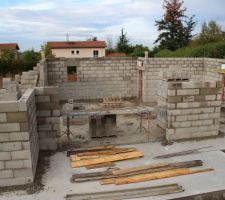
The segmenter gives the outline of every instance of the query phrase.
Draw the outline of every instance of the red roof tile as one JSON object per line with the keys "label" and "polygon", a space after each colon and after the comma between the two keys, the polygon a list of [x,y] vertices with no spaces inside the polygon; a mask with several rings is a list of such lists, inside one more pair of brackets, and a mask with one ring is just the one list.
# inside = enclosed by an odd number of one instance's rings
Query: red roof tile
{"label": "red roof tile", "polygon": [[19,47],[17,43],[0,43],[0,49],[14,49],[17,50],[15,49],[19,50]]}
{"label": "red roof tile", "polygon": [[114,52],[110,53],[106,53],[106,57],[125,57],[128,55],[126,53]]}
{"label": "red roof tile", "polygon": [[104,41],[71,41],[67,42],[47,42],[47,44],[50,48],[54,49],[65,48],[105,48],[106,46],[106,42]]}

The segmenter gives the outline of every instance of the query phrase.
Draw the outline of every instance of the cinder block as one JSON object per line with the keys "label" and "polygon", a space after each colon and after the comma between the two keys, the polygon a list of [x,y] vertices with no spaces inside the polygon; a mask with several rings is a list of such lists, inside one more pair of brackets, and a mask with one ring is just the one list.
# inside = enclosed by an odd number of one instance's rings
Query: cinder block
{"label": "cinder block", "polygon": [[0,170],[4,169],[4,162],[2,161],[0,161]]}
{"label": "cinder block", "polygon": [[32,177],[33,176],[32,169],[30,168],[26,168],[22,169],[17,169],[13,170],[14,177]]}
{"label": "cinder block", "polygon": [[181,102],[182,100],[182,96],[168,96],[167,101],[169,102],[167,103],[172,103]]}
{"label": "cinder block", "polygon": [[11,170],[0,170],[0,179],[8,178],[12,178],[13,176],[13,171]]}
{"label": "cinder block", "polygon": [[46,122],[49,123],[58,124],[60,122],[60,118],[58,117],[48,117],[47,119],[46,117]]}
{"label": "cinder block", "polygon": [[4,124],[0,124],[0,132],[13,132],[20,131],[20,127],[19,123],[2,123]]}
{"label": "cinder block", "polygon": [[50,97],[48,96],[36,96],[35,99],[36,102],[50,102]]}
{"label": "cinder block", "polygon": [[1,133],[0,136],[0,142],[6,142],[10,141],[9,134],[7,133]]}
{"label": "cinder block", "polygon": [[8,169],[14,169],[23,168],[24,166],[23,160],[13,160],[9,161],[5,161],[5,168]]}
{"label": "cinder block", "polygon": [[168,92],[168,96],[175,96],[176,94],[176,90],[168,90],[167,94]]}
{"label": "cinder block", "polygon": [[11,160],[11,156],[10,152],[0,152],[0,160],[3,161],[7,160]]}
{"label": "cinder block", "polygon": [[30,133],[28,132],[11,132],[13,133],[9,133],[9,137],[10,141],[25,141],[30,139]]}
{"label": "cinder block", "polygon": [[49,110],[43,110],[39,111],[36,111],[37,118],[38,117],[50,117],[51,115],[51,111]]}
{"label": "cinder block", "polygon": [[7,143],[3,143],[3,151],[15,151],[23,149],[22,148],[21,142],[9,142]]}
{"label": "cinder block", "polygon": [[207,101],[211,101],[216,100],[216,95],[205,95],[205,100]]}
{"label": "cinder block", "polygon": [[183,101],[184,102],[193,102],[195,100],[195,96],[184,96],[182,97]]}
{"label": "cinder block", "polygon": [[0,102],[0,112],[18,112],[18,105],[16,101],[15,102],[13,101],[9,102],[11,101],[4,101]]}
{"label": "cinder block", "polygon": [[31,159],[31,154],[30,150],[24,150],[20,151],[17,151],[11,152],[12,160],[24,160]]}
{"label": "cinder block", "polygon": [[181,90],[177,90],[177,95],[198,95],[199,93],[199,89],[185,89]]}
{"label": "cinder block", "polygon": [[6,113],[0,113],[0,122],[7,122]]}
{"label": "cinder block", "polygon": [[7,113],[7,121],[10,123],[15,122],[19,123],[17,122],[26,122],[28,121],[27,112],[10,112],[12,113]]}
{"label": "cinder block", "polygon": [[23,161],[24,163],[24,167],[27,168],[32,168],[32,162],[30,158],[29,160],[25,160]]}
{"label": "cinder block", "polygon": [[17,178],[14,178],[0,179],[0,187],[7,187],[11,186],[24,185],[26,184],[26,181],[25,177],[21,177]]}
{"label": "cinder block", "polygon": [[53,110],[52,113],[54,117],[59,117],[61,113],[60,114],[60,110]]}

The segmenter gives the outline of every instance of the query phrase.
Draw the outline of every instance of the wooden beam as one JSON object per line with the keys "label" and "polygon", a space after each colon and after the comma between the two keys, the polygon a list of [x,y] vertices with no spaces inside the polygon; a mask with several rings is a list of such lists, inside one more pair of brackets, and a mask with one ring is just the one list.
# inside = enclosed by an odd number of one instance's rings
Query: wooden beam
{"label": "wooden beam", "polygon": [[74,149],[67,151],[67,156],[73,155],[79,153],[87,152],[88,150],[88,152],[93,151],[103,151],[115,148],[115,146],[111,145],[108,145],[104,146],[97,146],[88,148]]}
{"label": "wooden beam", "polygon": [[92,165],[86,166],[86,169],[93,169],[107,167],[111,167],[115,166],[115,163],[111,162],[106,162],[108,163],[104,163]]}
{"label": "wooden beam", "polygon": [[130,152],[138,150],[134,148],[111,148],[113,149],[98,151],[94,151],[79,153],[75,154],[80,157],[85,156],[101,155],[111,155],[121,153],[123,153]]}
{"label": "wooden beam", "polygon": [[159,172],[146,174],[137,175],[133,176],[117,178],[109,179],[104,179],[99,182],[103,185],[110,184],[112,184],[113,183],[117,185],[127,184],[140,182],[154,180],[160,179],[173,177],[198,173],[208,172],[214,170],[211,168],[209,168],[197,170],[192,170],[185,168],[181,168],[179,169],[171,170]]}
{"label": "wooden beam", "polygon": [[188,168],[193,167],[202,166],[202,161],[200,160],[191,160],[193,161],[188,161],[172,163],[167,163],[163,162],[154,164],[147,165],[136,167],[129,168],[117,170],[112,171],[113,175],[130,175],[137,173],[135,174],[142,173],[149,173],[153,172],[169,170],[169,169],[182,168]]}
{"label": "wooden beam", "polygon": [[133,151],[135,152],[123,153],[114,155],[110,155],[105,157],[87,160],[82,160],[73,162],[74,161],[73,156],[70,156],[72,163],[71,161],[71,167],[73,168],[86,166],[91,165],[103,163],[117,161],[123,160],[127,160],[132,158],[136,158],[143,157],[144,155],[144,153],[140,151]]}

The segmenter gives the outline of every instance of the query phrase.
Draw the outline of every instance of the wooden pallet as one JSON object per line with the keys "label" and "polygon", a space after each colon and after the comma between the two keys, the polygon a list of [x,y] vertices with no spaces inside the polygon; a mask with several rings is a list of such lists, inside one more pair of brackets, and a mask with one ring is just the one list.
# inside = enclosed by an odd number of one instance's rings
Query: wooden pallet
{"label": "wooden pallet", "polygon": [[105,108],[115,108],[122,107],[122,101],[121,97],[104,97],[103,100],[103,104]]}

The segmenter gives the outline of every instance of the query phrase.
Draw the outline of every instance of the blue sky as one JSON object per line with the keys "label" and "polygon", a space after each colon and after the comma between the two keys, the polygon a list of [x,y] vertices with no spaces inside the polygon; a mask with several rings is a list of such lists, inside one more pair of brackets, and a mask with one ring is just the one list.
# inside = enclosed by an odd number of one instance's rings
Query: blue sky
{"label": "blue sky", "polygon": [[[68,32],[71,40],[85,40],[90,37],[95,36],[102,40],[106,40],[110,38],[115,44],[116,40],[120,33],[122,27],[124,27],[128,37],[132,44],[141,43],[152,48],[158,33],[154,24],[156,19],[160,19],[163,13],[162,4],[163,0],[0,0],[0,43],[11,42],[17,42],[22,50],[31,49],[39,50],[42,43],[48,41],[61,41],[66,40],[66,35]],[[225,29],[225,16],[224,12],[225,4],[225,0],[184,0],[184,4],[187,9],[186,15],[190,16],[195,13],[198,24],[194,32],[198,32],[201,26],[204,21],[215,20]]]}

